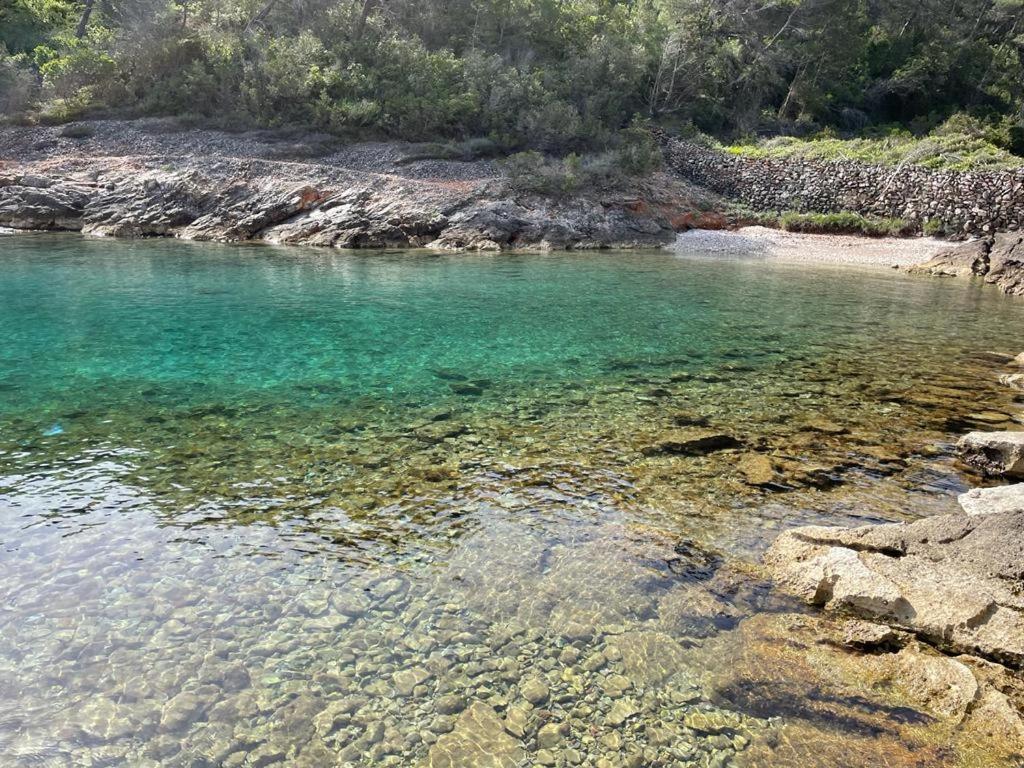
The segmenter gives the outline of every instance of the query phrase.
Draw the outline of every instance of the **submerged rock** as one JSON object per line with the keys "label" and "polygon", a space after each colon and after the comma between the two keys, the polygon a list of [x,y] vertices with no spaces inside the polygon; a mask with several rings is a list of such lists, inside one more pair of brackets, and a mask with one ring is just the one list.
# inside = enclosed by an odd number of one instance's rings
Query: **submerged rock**
{"label": "submerged rock", "polygon": [[1024,431],[1008,432],[972,432],[961,438],[957,445],[958,453],[961,459],[967,464],[990,476],[1013,478],[1024,478]]}
{"label": "submerged rock", "polygon": [[999,381],[1006,386],[1019,391],[1024,391],[1024,373],[1018,373],[1014,374],[1005,374],[1000,376]]}
{"label": "submerged rock", "polygon": [[775,470],[770,459],[762,454],[751,453],[741,457],[737,464],[737,468],[748,485],[763,486],[772,484],[775,480],[776,476]]}
{"label": "submerged rock", "polygon": [[941,648],[983,656],[1016,667],[1024,666],[1024,511],[1004,511],[1001,503],[988,505],[973,496],[974,513],[936,516],[911,523],[866,526],[852,529],[814,526],[794,529],[779,536],[764,557],[777,585],[815,605],[851,614],[909,631]]}
{"label": "submerged rock", "polygon": [[846,434],[850,431],[845,427],[829,420],[822,418],[813,418],[806,421],[801,427],[801,431],[810,432],[816,432],[834,436]]}
{"label": "submerged rock", "polygon": [[727,433],[711,429],[697,427],[673,430],[662,435],[653,443],[643,447],[641,451],[644,455],[651,456],[660,454],[699,455],[725,449],[738,447],[741,443],[735,437]]}
{"label": "submerged rock", "polygon": [[485,703],[476,701],[460,715],[452,731],[440,737],[430,749],[427,760],[428,768],[512,768],[524,763],[527,754],[521,744],[505,731],[503,723],[494,710]]}

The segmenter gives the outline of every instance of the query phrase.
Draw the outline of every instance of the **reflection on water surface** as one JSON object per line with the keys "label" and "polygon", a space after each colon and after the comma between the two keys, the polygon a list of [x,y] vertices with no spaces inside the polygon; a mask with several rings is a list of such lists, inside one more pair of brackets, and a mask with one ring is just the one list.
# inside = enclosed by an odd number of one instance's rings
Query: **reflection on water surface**
{"label": "reflection on water surface", "polygon": [[[887,275],[689,261],[662,254],[443,256],[415,253],[361,255],[155,242],[117,243],[35,236],[6,240],[0,269],[0,765],[666,765],[961,765],[980,757],[941,720],[891,686],[868,681],[855,659],[818,641],[818,621],[770,591],[756,568],[758,553],[779,529],[803,522],[892,520],[951,509],[964,481],[949,459],[949,439],[980,411],[1020,412],[996,386],[983,350],[1019,345],[1024,305],[983,288]],[[697,434],[729,437],[724,447],[690,452],[674,448]]]}

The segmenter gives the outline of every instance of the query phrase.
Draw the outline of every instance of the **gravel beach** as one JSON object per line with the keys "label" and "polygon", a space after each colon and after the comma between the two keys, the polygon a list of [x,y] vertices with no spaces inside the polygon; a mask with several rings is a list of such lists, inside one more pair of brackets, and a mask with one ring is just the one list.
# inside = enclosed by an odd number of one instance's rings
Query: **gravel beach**
{"label": "gravel beach", "polygon": [[735,231],[694,229],[679,235],[673,247],[676,252],[689,256],[761,259],[784,263],[810,263],[890,268],[910,266],[928,261],[950,244],[941,240],[929,238],[875,238],[856,236],[794,233],[752,225]]}

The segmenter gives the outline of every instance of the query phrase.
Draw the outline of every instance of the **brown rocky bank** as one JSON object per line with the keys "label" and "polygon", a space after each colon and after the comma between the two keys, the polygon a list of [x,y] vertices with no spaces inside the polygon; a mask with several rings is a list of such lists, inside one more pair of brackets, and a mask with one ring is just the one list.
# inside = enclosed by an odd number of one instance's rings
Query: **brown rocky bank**
{"label": "brown rocky bank", "polygon": [[0,227],[24,230],[65,230],[100,236],[139,237],[163,236],[226,242],[257,241],[346,248],[427,246],[442,249],[661,247],[673,241],[680,222],[699,221],[698,190],[679,179],[662,173],[651,179],[596,189],[563,199],[513,193],[497,162],[415,159],[416,146],[395,142],[338,146],[331,137],[255,131],[243,134],[181,128],[174,121],[150,119],[134,121],[92,121],[67,128],[10,128],[0,131]]}

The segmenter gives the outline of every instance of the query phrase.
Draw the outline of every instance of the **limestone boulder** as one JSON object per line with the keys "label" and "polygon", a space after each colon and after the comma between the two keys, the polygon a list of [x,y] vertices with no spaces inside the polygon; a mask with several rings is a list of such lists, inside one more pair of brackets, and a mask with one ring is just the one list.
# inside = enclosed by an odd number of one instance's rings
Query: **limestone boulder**
{"label": "limestone boulder", "polygon": [[832,527],[803,527],[781,534],[766,553],[765,562],[779,587],[802,598],[808,603],[909,631],[942,649],[974,654],[1017,667],[1024,665],[1024,514],[1001,494],[975,495],[968,500],[971,513],[936,516],[911,523],[876,525],[848,529]]}
{"label": "limestone boulder", "polygon": [[986,282],[996,284],[1005,292],[1012,295],[1024,295],[1024,236],[1017,232],[996,233],[989,254],[989,267],[985,278]]}
{"label": "limestone boulder", "polygon": [[971,432],[961,438],[957,445],[958,455],[962,461],[989,476],[1012,478],[1024,478],[1024,431],[1007,431],[1003,432]]}
{"label": "limestone boulder", "polygon": [[973,489],[959,496],[957,501],[968,515],[978,515],[996,513],[1013,513],[1024,514],[1024,482],[1012,485]]}

